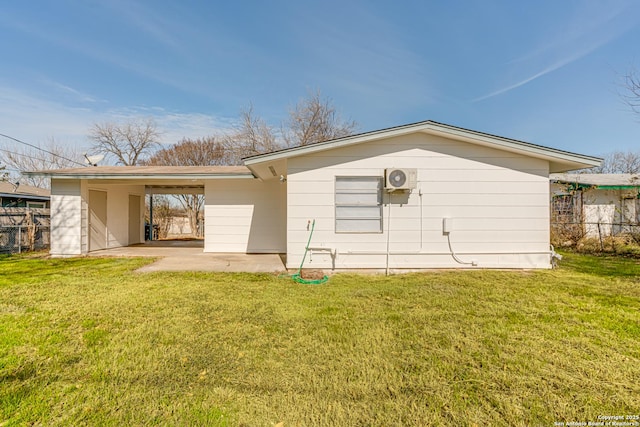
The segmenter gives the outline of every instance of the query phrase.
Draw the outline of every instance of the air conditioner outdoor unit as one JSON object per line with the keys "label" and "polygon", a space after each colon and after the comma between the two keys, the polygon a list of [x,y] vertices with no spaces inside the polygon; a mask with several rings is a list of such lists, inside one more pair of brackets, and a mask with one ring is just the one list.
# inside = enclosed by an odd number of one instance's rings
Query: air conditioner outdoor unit
{"label": "air conditioner outdoor unit", "polygon": [[385,188],[387,191],[408,190],[415,189],[417,180],[417,170],[414,168],[390,168],[385,170]]}

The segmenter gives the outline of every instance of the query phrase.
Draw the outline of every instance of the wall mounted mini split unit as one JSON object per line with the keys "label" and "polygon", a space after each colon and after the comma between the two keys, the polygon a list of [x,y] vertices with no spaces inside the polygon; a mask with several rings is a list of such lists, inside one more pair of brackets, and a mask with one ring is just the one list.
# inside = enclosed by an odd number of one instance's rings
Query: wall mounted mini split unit
{"label": "wall mounted mini split unit", "polygon": [[385,170],[385,189],[388,191],[398,191],[415,189],[417,182],[417,170],[414,168],[389,168]]}

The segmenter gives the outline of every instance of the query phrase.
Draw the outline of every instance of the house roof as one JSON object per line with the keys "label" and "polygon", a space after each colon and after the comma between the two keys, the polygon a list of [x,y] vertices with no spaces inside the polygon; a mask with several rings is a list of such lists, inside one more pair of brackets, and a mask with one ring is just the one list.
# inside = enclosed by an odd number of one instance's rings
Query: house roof
{"label": "house roof", "polygon": [[48,200],[50,197],[50,192],[49,190],[18,183],[17,185],[11,182],[4,181],[0,181],[0,197],[27,198],[38,200]]}
{"label": "house roof", "polygon": [[636,188],[640,187],[640,174],[595,174],[585,173],[581,174],[559,173],[557,174],[551,174],[550,177],[551,182],[570,184],[580,187],[593,187],[609,189],[613,189]]}
{"label": "house roof", "polygon": [[549,161],[549,172],[560,172],[597,166],[602,162],[600,158],[574,153],[489,134],[456,127],[432,121],[424,121],[355,135],[304,146],[294,147],[254,156],[243,159],[245,166],[105,166],[23,172],[26,175],[55,177],[57,179],[77,179],[108,180],[113,183],[120,181],[143,180],[147,183],[160,185],[162,181],[173,180],[183,180],[185,185],[187,180],[248,178],[272,179],[286,174],[286,159],[290,158],[382,139],[420,132],[512,152]]}
{"label": "house roof", "polygon": [[602,159],[596,157],[569,152],[512,139],[457,127],[429,120],[355,135],[304,146],[293,147],[264,154],[252,156],[243,159],[245,164],[255,172],[255,167],[266,162],[270,162],[352,145],[419,132],[442,136],[475,144],[500,149],[550,161],[550,172],[560,172],[591,167],[600,165]]}
{"label": "house roof", "polygon": [[34,171],[24,172],[25,175],[46,176],[62,179],[91,179],[110,180],[133,179],[214,179],[237,178],[254,178],[252,173],[246,166],[99,166],[95,167],[89,167],[65,169]]}

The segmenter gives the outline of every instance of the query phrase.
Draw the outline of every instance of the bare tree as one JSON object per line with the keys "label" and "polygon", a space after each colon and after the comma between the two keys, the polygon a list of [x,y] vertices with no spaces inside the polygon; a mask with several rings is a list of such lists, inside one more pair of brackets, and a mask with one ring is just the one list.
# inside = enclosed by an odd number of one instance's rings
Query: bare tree
{"label": "bare tree", "polygon": [[[589,173],[623,173],[636,174],[640,173],[640,151],[630,151],[616,151],[604,155],[602,164],[598,167],[585,170],[582,172]],[[633,113],[640,115],[640,74],[636,68],[632,67],[623,77],[622,86],[625,91],[619,95]]]}
{"label": "bare tree", "polygon": [[282,124],[282,135],[287,146],[302,146],[351,135],[355,132],[358,126],[355,121],[345,120],[339,115],[329,99],[323,98],[318,90],[309,93],[308,97],[301,100],[294,108],[289,111],[289,118]]}
{"label": "bare tree", "polygon": [[92,149],[97,152],[116,160],[116,164],[121,164],[127,166],[131,166],[139,164],[144,157],[150,155],[159,143],[160,133],[153,119],[135,119],[122,123],[107,122],[100,124],[94,124],[89,131],[89,137],[93,142]]}
{"label": "bare tree", "polygon": [[[153,223],[152,227],[154,228],[154,239],[165,239],[168,235],[169,230],[171,226],[171,221],[175,214],[175,210],[171,205],[169,198],[164,195],[155,195],[153,199]],[[150,223],[150,211],[149,206],[147,204],[145,214],[145,222]]]}
{"label": "bare tree", "polygon": [[49,188],[50,185],[49,178],[32,176],[28,177],[20,174],[21,171],[31,171],[78,167],[83,165],[83,156],[79,149],[71,146],[63,146],[52,139],[41,149],[30,147],[15,146],[10,150],[0,150],[0,158],[6,165],[6,169],[10,169],[17,172],[11,174],[12,179],[19,179],[22,183],[42,188]]}
{"label": "bare tree", "polygon": [[150,158],[140,162],[141,164],[150,165],[183,166],[204,166],[223,165],[228,164],[227,159],[228,155],[226,152],[225,146],[213,136],[195,139],[184,139],[180,142],[155,152]]}
{"label": "bare tree", "polygon": [[625,91],[621,96],[623,100],[631,109],[635,114],[640,114],[640,74],[636,68],[632,67],[630,71],[623,76],[623,81],[622,85]]}
{"label": "bare tree", "polygon": [[273,151],[280,148],[274,130],[261,118],[256,116],[252,104],[249,108],[241,110],[239,123],[236,127],[235,131],[224,138],[224,142],[225,148],[228,154],[227,160],[229,164],[242,164],[241,159],[249,156]]}
{"label": "bare tree", "polygon": [[328,99],[322,97],[319,91],[312,92],[289,111],[288,118],[280,126],[280,135],[261,118],[256,115],[252,105],[241,111],[240,121],[234,132],[226,136],[224,141],[228,156],[229,164],[241,164],[241,159],[249,156],[273,151],[286,147],[306,145],[350,135],[357,129],[357,124],[353,121],[348,121],[341,118],[332,104]]}
{"label": "bare tree", "polygon": [[[203,166],[222,165],[227,164],[228,160],[224,146],[213,137],[208,137],[194,140],[184,139],[180,142],[169,147],[158,151],[147,160],[141,162],[146,165],[163,166]],[[199,227],[200,220],[204,203],[204,196],[196,194],[180,194],[175,196],[186,212],[192,232],[197,238],[202,236],[203,227]]]}
{"label": "bare tree", "polygon": [[623,173],[636,174],[640,173],[640,152],[628,151],[615,151],[604,156],[602,164],[598,167],[584,170],[585,173]]}

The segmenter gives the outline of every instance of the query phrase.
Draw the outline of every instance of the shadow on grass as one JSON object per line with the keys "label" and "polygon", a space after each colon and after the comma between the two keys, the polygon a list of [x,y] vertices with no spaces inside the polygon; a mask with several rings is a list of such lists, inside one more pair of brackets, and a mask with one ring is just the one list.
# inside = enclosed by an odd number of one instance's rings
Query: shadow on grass
{"label": "shadow on grass", "polygon": [[640,277],[640,259],[621,256],[605,255],[592,255],[578,254],[571,252],[562,252],[563,258],[560,264],[560,269],[571,270],[582,273],[604,277]]}

